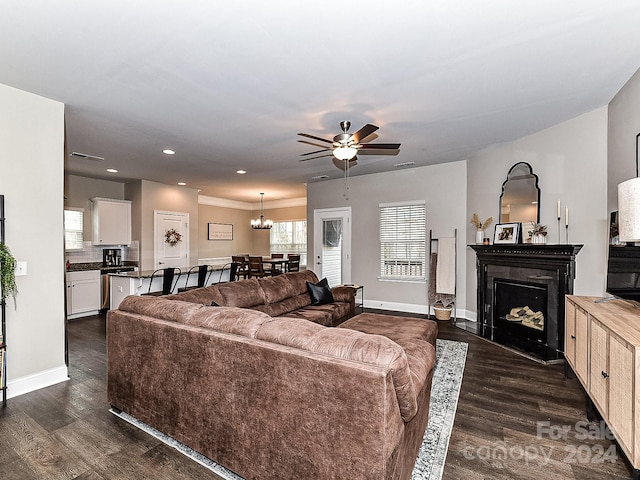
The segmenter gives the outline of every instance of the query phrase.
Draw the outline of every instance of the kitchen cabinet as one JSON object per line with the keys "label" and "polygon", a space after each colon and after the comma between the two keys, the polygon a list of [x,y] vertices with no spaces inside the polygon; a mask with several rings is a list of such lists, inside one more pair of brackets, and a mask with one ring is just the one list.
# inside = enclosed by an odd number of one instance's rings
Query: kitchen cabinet
{"label": "kitchen cabinet", "polygon": [[126,200],[109,199],[97,197],[91,199],[92,204],[93,245],[127,245],[131,244],[131,202]]}
{"label": "kitchen cabinet", "polygon": [[67,318],[70,319],[96,314],[99,312],[101,305],[101,279],[99,270],[91,270],[87,271],[67,272],[66,277]]}
{"label": "kitchen cabinet", "polygon": [[[567,296],[565,312],[567,321],[566,340],[568,365],[575,371],[587,394],[614,435],[619,446],[628,458],[634,469],[633,478],[640,478],[640,315],[637,307],[620,300],[595,303],[598,297]],[[577,352],[584,350],[579,362]]]}

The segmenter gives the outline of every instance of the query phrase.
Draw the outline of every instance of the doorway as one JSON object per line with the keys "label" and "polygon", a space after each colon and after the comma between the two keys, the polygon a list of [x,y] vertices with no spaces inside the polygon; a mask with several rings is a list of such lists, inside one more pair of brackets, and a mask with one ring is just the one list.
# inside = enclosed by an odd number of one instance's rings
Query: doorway
{"label": "doorway", "polygon": [[351,207],[333,209],[322,209],[314,211],[314,264],[312,268],[319,278],[327,278],[330,286],[334,286],[351,282]]}
{"label": "doorway", "polygon": [[[190,266],[189,251],[189,213],[161,211],[154,210],[154,269],[174,267],[185,268]],[[179,242],[176,235],[172,235],[167,239],[168,232],[175,232],[179,235]]]}

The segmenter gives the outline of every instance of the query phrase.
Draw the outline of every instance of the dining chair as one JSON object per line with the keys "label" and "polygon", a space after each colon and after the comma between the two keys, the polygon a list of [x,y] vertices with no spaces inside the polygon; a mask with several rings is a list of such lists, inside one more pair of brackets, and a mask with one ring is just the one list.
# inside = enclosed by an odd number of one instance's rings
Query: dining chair
{"label": "dining chair", "polygon": [[245,255],[235,255],[231,257],[233,263],[237,264],[237,268],[236,273],[234,280],[239,280],[241,275],[243,279],[249,278],[249,273],[248,264]]}
{"label": "dining chair", "polygon": [[289,254],[287,257],[288,261],[286,267],[287,265],[287,271],[290,272],[299,272],[300,270],[300,255],[294,254],[296,255]]}
{"label": "dining chair", "polygon": [[[204,287],[206,282],[208,273],[209,265],[198,265],[192,267],[188,270],[184,287],[178,288],[178,292],[181,292]],[[195,275],[197,271],[197,284],[193,286],[189,286],[189,282],[190,276]]]}
{"label": "dining chair", "polygon": [[[281,274],[285,268],[285,264],[270,264],[270,269],[269,274],[273,276],[276,275]],[[273,253],[270,255],[272,259],[284,259],[284,254],[280,253]]]}
{"label": "dining chair", "polygon": [[265,277],[264,267],[262,261],[262,257],[258,256],[249,256],[249,278],[258,277]]}
{"label": "dining chair", "polygon": [[[169,268],[158,269],[153,272],[150,279],[147,295],[158,296],[167,295],[171,293],[176,286],[182,270],[178,267],[167,267]],[[161,291],[151,292],[154,277],[159,277],[162,273],[162,282],[163,286]]]}

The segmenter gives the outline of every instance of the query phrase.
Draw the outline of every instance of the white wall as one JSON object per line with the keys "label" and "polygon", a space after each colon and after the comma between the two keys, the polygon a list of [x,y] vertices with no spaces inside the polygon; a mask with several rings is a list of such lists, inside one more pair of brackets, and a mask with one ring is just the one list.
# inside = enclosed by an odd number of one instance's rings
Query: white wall
{"label": "white wall", "polygon": [[617,185],[636,176],[636,137],[640,132],[640,69],[634,75],[616,95],[609,104],[608,147],[608,184],[607,207],[608,212],[617,210]]}
{"label": "white wall", "polygon": [[[557,200],[561,200],[562,212],[560,243],[566,243],[564,223],[564,210],[567,205],[570,211],[569,243],[585,245],[577,256],[576,279],[573,293],[580,295],[604,295],[604,289],[608,227],[606,200],[607,180],[607,106],[596,110],[516,141],[489,148],[471,157],[468,162],[468,190],[467,219],[476,211],[482,219],[491,216],[499,218],[499,197],[502,185],[511,166],[520,161],[528,162],[539,177],[541,222],[549,227],[548,242],[558,244]],[[467,263],[467,310],[476,312],[476,290],[475,254],[469,247],[466,254]],[[474,229],[471,225],[467,229],[467,243],[474,243]]]}
{"label": "white wall", "polygon": [[307,188],[308,248],[309,259],[313,259],[314,210],[348,206],[352,206],[352,282],[365,285],[365,302],[368,307],[391,309],[426,314],[427,300],[427,282],[414,283],[379,281],[379,203],[415,200],[426,200],[427,230],[432,229],[434,237],[454,236],[454,230],[458,228],[458,258],[463,260],[458,262],[457,276],[458,280],[458,308],[467,304],[465,288],[466,266],[464,260],[466,223],[467,188],[466,161],[451,163],[396,171],[379,174],[356,176],[350,177],[349,200],[344,199],[344,180],[340,179],[308,184]]}
{"label": "white wall", "polygon": [[10,298],[7,307],[7,334],[8,352],[7,373],[9,398],[67,379],[64,355],[64,343],[65,319],[64,314],[65,278],[63,232],[64,111],[63,104],[0,84],[0,157],[2,164],[0,179],[0,194],[5,194],[6,242],[17,260],[27,262],[27,276],[16,277],[18,292],[16,311]]}

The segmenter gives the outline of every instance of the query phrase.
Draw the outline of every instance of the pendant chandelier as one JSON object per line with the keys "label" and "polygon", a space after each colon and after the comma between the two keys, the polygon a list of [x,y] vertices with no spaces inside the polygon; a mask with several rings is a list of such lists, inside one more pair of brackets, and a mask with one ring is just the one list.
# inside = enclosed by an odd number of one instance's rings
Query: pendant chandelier
{"label": "pendant chandelier", "polygon": [[271,229],[273,225],[273,221],[268,219],[265,220],[264,215],[264,208],[263,201],[264,193],[260,193],[261,197],[261,213],[259,218],[251,220],[251,227],[254,229]]}

